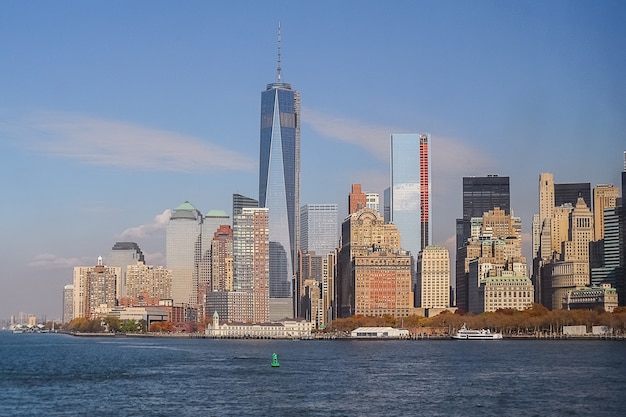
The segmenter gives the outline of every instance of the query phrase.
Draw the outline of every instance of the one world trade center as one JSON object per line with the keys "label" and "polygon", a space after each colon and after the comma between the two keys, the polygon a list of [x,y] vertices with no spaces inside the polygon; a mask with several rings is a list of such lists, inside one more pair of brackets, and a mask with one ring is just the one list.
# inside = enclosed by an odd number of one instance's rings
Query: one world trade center
{"label": "one world trade center", "polygon": [[259,206],[269,208],[269,229],[270,251],[269,257],[270,299],[292,298],[292,281],[297,263],[299,236],[300,153],[300,94],[292,89],[290,84],[281,81],[280,51],[280,25],[278,35],[278,62],[276,82],[268,84],[261,98],[259,195]]}

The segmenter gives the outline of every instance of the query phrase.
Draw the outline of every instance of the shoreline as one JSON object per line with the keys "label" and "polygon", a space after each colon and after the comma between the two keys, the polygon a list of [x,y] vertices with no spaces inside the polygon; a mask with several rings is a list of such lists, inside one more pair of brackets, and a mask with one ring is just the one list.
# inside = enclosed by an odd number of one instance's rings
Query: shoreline
{"label": "shoreline", "polygon": [[[381,338],[371,337],[331,336],[321,337],[314,336],[305,338],[266,338],[244,337],[212,337],[202,333],[193,333],[189,334],[183,333],[89,333],[67,332],[55,332],[58,334],[64,334],[77,337],[91,337],[124,338],[128,337],[137,338],[164,338],[197,339],[232,340],[275,340],[298,341],[353,341],[357,340],[378,341],[432,341],[453,340],[450,335],[432,336],[417,336],[405,338],[379,337]],[[503,336],[503,340],[543,340],[547,341],[572,340],[580,341],[589,340],[626,341],[626,335],[560,335],[513,335]]]}

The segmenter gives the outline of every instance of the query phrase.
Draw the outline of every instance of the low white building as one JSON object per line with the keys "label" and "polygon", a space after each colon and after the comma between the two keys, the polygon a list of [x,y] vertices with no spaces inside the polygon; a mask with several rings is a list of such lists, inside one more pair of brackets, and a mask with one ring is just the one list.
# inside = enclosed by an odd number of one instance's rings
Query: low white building
{"label": "low white building", "polygon": [[398,329],[390,327],[359,327],[351,332],[351,337],[356,338],[408,338],[409,334],[409,331],[405,329]]}
{"label": "low white building", "polygon": [[206,335],[213,338],[245,338],[278,339],[306,339],[311,338],[312,323],[303,319],[284,319],[277,322],[263,323],[246,323],[230,322],[220,324],[218,311],[213,314],[213,324],[207,327],[205,331]]}

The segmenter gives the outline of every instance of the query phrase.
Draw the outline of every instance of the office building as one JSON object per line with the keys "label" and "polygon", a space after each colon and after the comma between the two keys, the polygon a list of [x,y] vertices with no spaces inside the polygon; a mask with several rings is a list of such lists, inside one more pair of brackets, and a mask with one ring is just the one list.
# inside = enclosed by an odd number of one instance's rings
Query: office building
{"label": "office building", "polygon": [[168,299],[172,299],[172,271],[161,266],[146,265],[144,262],[138,262],[134,265],[128,265],[126,270],[127,282],[127,296],[120,298],[120,305],[131,306],[136,306],[141,304],[154,306],[159,305],[160,300]]}
{"label": "office building", "polygon": [[221,225],[214,233],[211,245],[211,279],[207,286],[207,290],[214,291],[233,291],[233,229],[228,225]]}
{"label": "office building", "polygon": [[63,310],[62,323],[66,324],[72,321],[74,317],[73,310],[73,302],[74,304],[73,295],[73,290],[74,288],[72,284],[64,285],[63,296]]}
{"label": "office building", "polygon": [[426,246],[431,244],[430,203],[430,173],[429,150],[430,134],[392,134],[390,140],[391,147],[390,170],[390,222],[397,227],[402,238],[403,249],[409,251],[415,260],[419,252]]}
{"label": "office building", "polygon": [[487,212],[481,217],[472,218],[470,222],[472,233],[465,246],[459,249],[457,253],[457,302],[462,310],[477,314],[483,312],[485,307],[484,300],[481,296],[481,286],[486,278],[493,277],[502,277],[505,271],[511,271],[521,276],[527,276],[526,259],[522,256],[521,239],[521,219],[512,213],[508,214],[502,209],[496,208]]}
{"label": "office building", "polygon": [[380,214],[380,197],[378,193],[366,193],[366,207],[371,209],[374,210]]}
{"label": "office building", "polygon": [[352,184],[350,192],[348,196],[348,214],[351,214],[365,207],[367,203],[367,197],[366,193],[362,191],[362,187],[361,184]]}
{"label": "office building", "polygon": [[434,308],[445,308],[450,307],[450,258],[449,251],[443,246],[429,245],[418,255],[417,270],[416,306],[429,309]]}
{"label": "office building", "polygon": [[172,298],[175,305],[198,305],[198,265],[201,260],[202,250],[202,213],[187,201],[172,210],[172,214],[166,230],[166,265],[172,272]]}
{"label": "office building", "polygon": [[[489,175],[485,177],[463,177],[462,218],[456,220],[456,243],[457,251],[456,255],[455,278],[456,300],[457,307],[464,311],[468,311],[469,307],[468,279],[469,265],[469,260],[473,259],[473,250],[467,248],[474,229],[474,236],[481,231],[483,216],[491,210],[499,209],[498,215],[506,216],[510,214],[510,196],[509,177],[503,177],[496,175]],[[472,227],[472,219],[477,219],[474,227]]]}
{"label": "office building", "polygon": [[106,316],[109,310],[116,306],[116,284],[121,274],[120,267],[111,267],[105,266],[102,257],[98,257],[97,265],[93,266],[84,266],[74,267],[73,274],[73,310],[74,318],[84,318],[91,319],[102,316]]}
{"label": "office building", "polygon": [[[563,300],[568,291],[580,289],[590,284],[590,253],[589,248],[594,236],[593,214],[581,195],[577,200],[576,204],[571,210],[568,204],[560,207],[565,208],[568,215],[568,230],[567,239],[561,242],[561,251],[548,260],[544,260],[540,271],[541,279],[541,303],[549,309],[562,309]],[[555,232],[554,224],[564,223],[564,221],[555,220],[559,211],[555,209],[555,217],[553,221],[553,236]]]}
{"label": "office building", "polygon": [[233,217],[236,215],[241,214],[243,208],[255,208],[259,207],[258,200],[238,194],[233,194],[232,201],[232,211]]}
{"label": "office building", "polygon": [[413,269],[412,258],[407,252],[401,250],[400,234],[395,224],[384,224],[384,219],[374,210],[364,208],[348,216],[342,225],[342,246],[338,254],[336,283],[337,303],[336,310],[338,317],[349,317],[356,314],[379,316],[387,314],[402,317],[410,315],[413,310],[412,273]]}
{"label": "office building", "polygon": [[510,214],[510,192],[509,177],[503,177],[496,175],[489,175],[485,177],[463,177],[463,194],[462,203],[463,215],[462,219],[457,219],[457,248],[463,246],[471,235],[470,226],[470,220],[474,217],[482,217],[484,213],[494,209],[499,208],[507,214]]}
{"label": "office building", "polygon": [[534,288],[530,279],[523,274],[516,271],[502,271],[501,275],[497,276],[489,276],[482,280],[479,290],[479,302],[482,306],[482,312],[494,312],[500,309],[507,309],[524,310],[530,307],[534,301]]}
{"label": "office building", "polygon": [[[296,271],[299,241],[300,155],[300,94],[287,83],[281,81],[280,42],[280,26],[278,36],[278,62],[276,82],[268,84],[261,98],[260,152],[259,193],[259,206],[269,209],[270,259],[270,298],[290,299],[292,295],[292,280]],[[281,303],[292,305],[290,300]]]}
{"label": "office building", "polygon": [[599,286],[586,287],[581,289],[571,290],[567,292],[563,299],[563,309],[568,310],[584,309],[585,310],[594,310],[601,309],[611,314],[618,305],[618,295],[616,289],[609,284],[603,284]]}
{"label": "office building", "polygon": [[324,255],[336,249],[338,245],[338,208],[337,204],[309,204],[302,207],[300,212],[301,234],[301,240],[300,247],[303,252],[313,252],[318,255]]}
{"label": "office building", "polygon": [[576,205],[579,197],[582,197],[586,204],[590,209],[592,204],[591,195],[591,188],[590,183],[554,183],[554,206],[560,206],[566,204]]}
{"label": "office building", "polygon": [[112,248],[110,255],[106,262],[107,265],[113,267],[120,267],[121,275],[117,283],[116,293],[118,298],[127,296],[127,278],[126,274],[128,265],[135,265],[139,262],[144,262],[144,255],[136,242],[116,242]]}
{"label": "office building", "polygon": [[270,263],[269,212],[268,208],[243,208],[242,213],[235,216],[233,220],[234,224],[233,231],[233,287],[235,291],[252,294],[252,315],[247,319],[256,322],[265,322],[270,320]]}
{"label": "office building", "polygon": [[594,224],[594,240],[598,241],[604,239],[604,210],[607,208],[615,208],[617,205],[617,201],[619,197],[619,188],[611,184],[610,185],[602,184],[593,188],[593,202]]}

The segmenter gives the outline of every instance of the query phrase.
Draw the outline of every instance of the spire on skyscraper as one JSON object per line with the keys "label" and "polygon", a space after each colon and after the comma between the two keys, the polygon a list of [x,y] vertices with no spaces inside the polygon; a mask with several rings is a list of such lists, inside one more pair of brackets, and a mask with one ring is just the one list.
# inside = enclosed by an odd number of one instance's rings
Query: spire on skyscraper
{"label": "spire on skyscraper", "polygon": [[278,36],[277,40],[278,44],[278,58],[277,63],[278,61],[277,70],[277,82],[280,83],[281,81],[281,39],[280,24],[280,20],[278,23]]}

